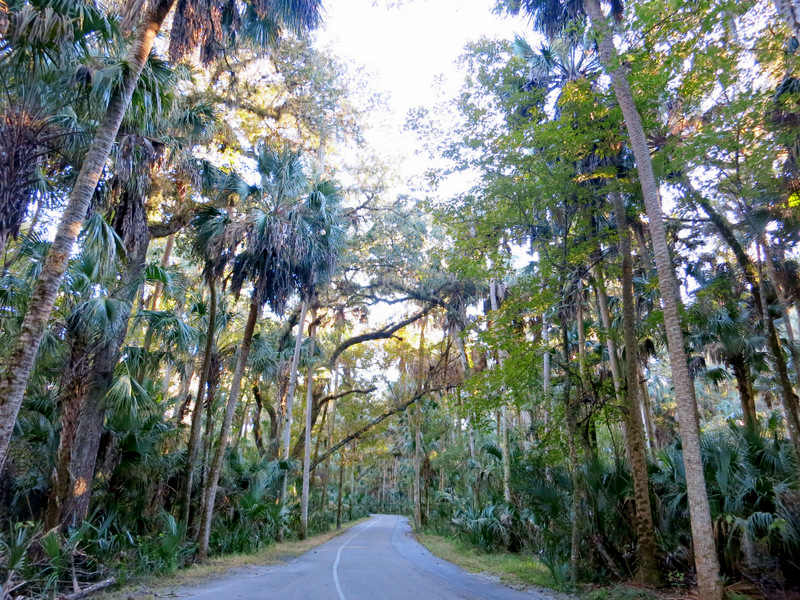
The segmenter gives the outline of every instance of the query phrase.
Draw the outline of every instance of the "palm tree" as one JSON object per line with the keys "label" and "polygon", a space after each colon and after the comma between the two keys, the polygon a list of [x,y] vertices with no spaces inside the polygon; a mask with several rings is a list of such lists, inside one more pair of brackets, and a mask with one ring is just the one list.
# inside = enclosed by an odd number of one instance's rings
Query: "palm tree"
{"label": "palm tree", "polygon": [[[142,2],[129,2],[127,24],[136,26],[136,32],[129,50],[122,80],[115,89],[76,179],[21,327],[18,340],[10,353],[0,380],[0,469],[4,463],[10,439],[40,343],[52,310],[73,247],[140,77],[163,23],[176,0],[153,0],[141,16],[136,12],[141,8]],[[272,2],[258,0],[246,5],[245,15],[239,14],[239,3],[219,2],[218,8],[236,12],[226,23],[241,25],[243,16],[252,16],[255,20],[269,26],[261,29],[274,35],[258,38],[267,43],[274,41],[284,29],[301,33],[317,26],[321,17],[321,0],[294,0],[287,2]],[[218,41],[209,31],[214,28],[207,3],[199,7],[199,0],[182,0],[172,26],[187,28],[203,20],[194,31],[199,35],[185,36],[186,43],[181,46],[182,51],[190,50],[200,39],[202,32],[213,47]],[[177,28],[173,36],[178,37],[184,32]]]}
{"label": "palm tree", "polygon": [[599,39],[599,49],[601,62],[611,78],[614,91],[621,109],[637,166],[637,170],[647,213],[658,275],[673,383],[678,411],[691,515],[691,522],[700,594],[712,600],[722,599],[723,591],[719,575],[720,569],[714,541],[708,497],[701,456],[700,437],[694,386],[688,368],[681,319],[681,300],[668,246],[658,188],[649,148],[639,112],[624,67],[618,66],[618,57],[614,43],[612,30],[598,0],[584,0],[583,4]]}
{"label": "palm tree", "polygon": [[[246,221],[243,238],[244,248],[233,261],[231,280],[234,293],[239,294],[247,282],[252,285],[249,312],[226,406],[222,427],[205,486],[201,516],[198,553],[201,559],[207,556],[211,522],[219,477],[255,329],[261,307],[266,304],[279,315],[283,314],[289,297],[298,290],[306,307],[318,284],[332,271],[338,250],[333,244],[341,239],[341,231],[332,219],[336,214],[334,205],[329,205],[329,198],[319,193],[318,186],[310,189],[302,154],[289,150],[277,151],[259,143],[254,154],[260,180],[258,184],[242,191],[244,200],[252,205]],[[300,327],[302,336],[303,321],[301,317]]]}
{"label": "palm tree", "polygon": [[631,238],[625,206],[621,196],[618,192],[611,192],[610,196],[617,222],[620,249],[622,256],[622,281],[623,323],[625,347],[626,372],[624,384],[626,405],[626,426],[625,431],[629,453],[636,505],[637,530],[642,563],[640,571],[644,582],[655,585],[660,583],[662,579],[657,567],[655,529],[653,521],[648,483],[644,427],[639,396],[638,361],[638,345],[635,329],[636,318],[633,291],[633,265],[631,247]]}
{"label": "palm tree", "polygon": [[[657,585],[662,580],[657,566],[655,530],[648,487],[647,462],[638,390],[635,325],[633,297],[631,246],[624,203],[620,194],[613,190],[608,194],[616,217],[620,248],[622,256],[623,316],[625,347],[628,361],[624,386],[621,381],[615,343],[610,335],[610,317],[608,303],[599,267],[595,270],[598,300],[607,342],[615,389],[618,396],[625,387],[626,425],[624,431],[636,497],[636,516],[642,579],[648,584]],[[527,86],[543,90],[546,95],[562,90],[567,83],[596,77],[600,72],[600,66],[595,52],[591,51],[589,40],[570,34],[561,33],[558,37],[535,50],[520,38],[515,41],[514,51],[527,61],[529,71]],[[620,163],[619,157],[601,158],[591,153],[578,168],[588,174],[604,163]],[[578,302],[579,351],[581,358],[581,379],[586,381],[585,344],[579,342],[583,337],[583,320]]]}
{"label": "palm tree", "polygon": [[[75,385],[68,379],[62,402],[63,407],[73,407],[62,414],[62,429],[68,433],[74,426],[69,422],[78,414],[79,418],[75,438],[63,437],[59,450],[59,471],[63,476],[55,481],[49,513],[52,526],[56,523],[66,526],[85,517],[88,511],[95,465],[105,414],[103,398],[112,384],[116,364],[128,330],[128,321],[134,301],[143,282],[149,245],[152,237],[146,213],[146,200],[158,170],[186,159],[193,146],[207,138],[210,132],[204,127],[187,127],[186,112],[192,113],[192,106],[172,105],[171,84],[175,82],[171,72],[161,61],[151,61],[140,80],[136,103],[162,107],[166,114],[150,114],[150,118],[139,123],[126,119],[126,133],[114,158],[114,175],[108,187],[110,198],[108,212],[113,228],[125,247],[126,259],[113,288],[112,296],[121,303],[122,323],[120,330],[93,349],[93,354],[74,358],[75,363],[84,366],[85,372],[74,371]],[[171,160],[164,159],[168,144],[172,145]],[[186,204],[177,208],[178,215],[187,211]],[[180,227],[182,218],[173,218],[175,227]],[[131,110],[131,117],[141,111]]]}
{"label": "palm tree", "polygon": [[[614,43],[613,30],[601,6],[600,0],[523,0],[507,3],[509,11],[518,14],[521,10],[530,15],[536,25],[550,37],[563,30],[567,24],[588,17],[597,35],[600,61],[611,79],[611,84],[622,112],[636,164],[648,218],[659,281],[672,375],[684,453],[684,462],[692,517],[691,521],[699,588],[702,596],[714,600],[721,600],[723,592],[719,577],[720,569],[714,541],[710,510],[700,451],[700,440],[694,386],[688,370],[681,321],[681,301],[667,241],[657,182],[646,136],[625,68],[620,61]],[[622,2],[612,1],[612,11],[617,19],[622,19]]]}
{"label": "palm tree", "polygon": [[57,152],[65,155],[78,138],[85,121],[75,114],[76,100],[85,92],[85,86],[77,85],[85,71],[85,63],[95,62],[97,52],[108,51],[107,45],[118,33],[115,23],[91,0],[64,2],[60,0],[48,0],[34,4],[16,3],[6,7],[7,31],[1,43],[0,74],[3,90],[0,100],[0,235],[0,256],[10,236],[16,238],[27,211],[29,203],[36,195],[41,172],[47,172],[51,179],[58,179],[61,174],[49,159]]}
{"label": "palm tree", "polygon": [[196,253],[202,256],[204,260],[203,277],[208,287],[209,297],[207,312],[207,323],[203,356],[194,408],[192,415],[188,448],[183,480],[180,510],[184,525],[188,525],[195,468],[200,449],[202,417],[206,388],[209,378],[217,328],[218,297],[217,284],[221,278],[228,262],[233,258],[233,253],[238,242],[236,231],[232,231],[229,212],[211,207],[207,207],[197,213],[192,223],[195,234],[193,245]]}

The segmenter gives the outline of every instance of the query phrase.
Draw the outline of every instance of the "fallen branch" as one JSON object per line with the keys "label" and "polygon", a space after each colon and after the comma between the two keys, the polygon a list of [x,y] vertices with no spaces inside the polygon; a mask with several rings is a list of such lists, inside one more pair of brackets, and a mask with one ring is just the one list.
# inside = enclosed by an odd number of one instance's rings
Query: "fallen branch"
{"label": "fallen branch", "polygon": [[91,594],[109,587],[118,583],[115,577],[110,578],[87,587],[80,591],[71,594],[60,596],[58,600],[78,600],[85,598]]}

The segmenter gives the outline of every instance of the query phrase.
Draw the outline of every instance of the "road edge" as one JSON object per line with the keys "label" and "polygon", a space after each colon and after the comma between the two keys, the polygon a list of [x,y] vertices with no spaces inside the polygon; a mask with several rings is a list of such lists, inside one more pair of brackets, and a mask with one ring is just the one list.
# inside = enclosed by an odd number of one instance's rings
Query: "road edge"
{"label": "road edge", "polygon": [[271,567],[289,564],[307,552],[346,533],[354,527],[370,519],[368,516],[345,523],[341,528],[312,536],[304,540],[297,540],[272,544],[258,552],[247,554],[230,554],[212,558],[202,564],[194,563],[169,575],[146,576],[126,583],[119,587],[91,596],[95,600],[151,600],[174,594],[175,589],[201,586],[225,577],[239,570],[256,567]]}

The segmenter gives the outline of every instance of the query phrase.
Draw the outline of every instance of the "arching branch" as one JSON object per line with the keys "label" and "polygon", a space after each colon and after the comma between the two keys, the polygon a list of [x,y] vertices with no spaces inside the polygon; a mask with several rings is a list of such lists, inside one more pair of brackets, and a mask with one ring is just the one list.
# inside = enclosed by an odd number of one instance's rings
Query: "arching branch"
{"label": "arching branch", "polygon": [[392,338],[395,333],[408,325],[415,322],[433,310],[434,305],[430,305],[404,320],[392,325],[388,325],[378,330],[362,334],[348,339],[341,343],[333,352],[329,361],[330,366],[335,364],[341,354],[350,347],[368,341]]}
{"label": "arching branch", "polygon": [[345,437],[312,462],[311,467],[312,470],[326,459],[351,441],[359,438],[371,429],[385,420],[394,415],[402,412],[428,394],[443,389],[440,387],[432,388],[426,387],[407,401],[394,407],[369,421],[367,424]]}

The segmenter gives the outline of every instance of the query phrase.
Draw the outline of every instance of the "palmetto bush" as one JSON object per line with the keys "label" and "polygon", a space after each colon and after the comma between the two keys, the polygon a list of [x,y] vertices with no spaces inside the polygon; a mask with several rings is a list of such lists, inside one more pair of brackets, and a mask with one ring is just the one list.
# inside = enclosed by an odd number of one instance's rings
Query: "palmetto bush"
{"label": "palmetto bush", "polygon": [[[779,420],[773,418],[754,431],[731,422],[724,430],[703,434],[703,458],[716,540],[725,575],[738,579],[744,574],[751,580],[794,581],[800,576],[800,484],[791,446],[781,437]],[[431,513],[431,528],[452,534],[488,551],[528,547],[550,568],[556,578],[564,572],[570,556],[570,536],[573,519],[573,483],[569,471],[562,466],[546,468],[536,455],[514,464],[513,483],[514,507],[504,503],[497,484],[488,486],[485,502],[478,504],[469,490],[438,492]],[[627,463],[598,457],[580,466],[580,554],[584,571],[599,580],[633,577],[636,572],[635,502]],[[671,579],[692,579],[692,543],[681,447],[677,441],[661,450],[649,467],[658,545],[658,558]]]}
{"label": "palmetto bush", "polygon": [[[800,495],[797,469],[790,446],[778,433],[778,421],[774,418],[755,429],[748,429],[731,422],[727,430],[706,435],[703,439],[703,457],[717,544],[723,568],[729,575],[746,574],[751,578],[766,576],[774,580],[795,580],[800,574]],[[668,564],[678,565],[689,560],[689,526],[685,481],[680,446],[670,446],[659,454],[652,477],[658,501],[659,526],[664,554]]]}
{"label": "palmetto bush", "polygon": [[290,509],[277,501],[280,491],[280,462],[263,458],[251,458],[238,452],[230,452],[220,482],[220,492],[209,547],[216,553],[251,552],[275,541],[281,530],[285,536],[290,534]]}
{"label": "palmetto bush", "polygon": [[[483,505],[476,507],[473,502],[449,492],[436,492],[436,499],[439,506],[449,507],[451,512],[449,523],[451,530],[460,538],[487,551],[508,550],[520,549],[523,530],[520,513],[517,508],[502,501],[494,502],[490,501]],[[444,514],[441,510],[437,510],[438,515]]]}

